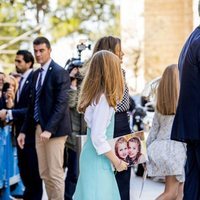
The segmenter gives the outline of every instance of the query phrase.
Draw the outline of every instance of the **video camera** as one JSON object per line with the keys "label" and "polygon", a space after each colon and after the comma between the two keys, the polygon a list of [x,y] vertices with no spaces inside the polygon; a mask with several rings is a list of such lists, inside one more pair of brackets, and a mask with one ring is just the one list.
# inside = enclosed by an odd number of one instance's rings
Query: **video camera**
{"label": "video camera", "polygon": [[82,51],[83,51],[88,48],[90,51],[91,47],[91,44],[87,45],[82,41],[81,40],[80,44],[77,45],[78,57],[79,58],[74,58],[74,57],[67,60],[67,61],[64,68],[65,69],[69,72],[71,81],[73,81],[75,78],[78,82],[78,84],[82,82],[83,77],[82,77],[78,71],[76,74],[72,75],[70,74],[73,69],[76,68],[81,68],[83,65],[83,61],[81,59],[81,55]]}
{"label": "video camera", "polygon": [[87,45],[82,41],[81,40],[80,44],[77,45],[78,57],[79,58],[74,58],[74,57],[67,60],[67,61],[64,68],[68,70],[70,74],[71,70],[75,67],[78,67],[79,68],[83,66],[83,63],[81,59],[81,55],[82,51],[83,51],[88,48],[89,50],[91,49],[91,45],[89,45],[91,44]]}

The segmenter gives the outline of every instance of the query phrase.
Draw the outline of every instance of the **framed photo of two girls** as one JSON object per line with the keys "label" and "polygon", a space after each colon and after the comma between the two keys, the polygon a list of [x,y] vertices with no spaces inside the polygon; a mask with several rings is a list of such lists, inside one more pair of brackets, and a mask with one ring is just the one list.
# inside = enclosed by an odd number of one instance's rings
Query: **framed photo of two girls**
{"label": "framed photo of two girls", "polygon": [[118,157],[123,160],[129,163],[128,167],[140,164],[146,162],[147,157],[146,152],[146,145],[144,137],[144,132],[143,131],[139,131],[137,132],[136,132],[125,135],[109,140],[109,142],[113,150]]}

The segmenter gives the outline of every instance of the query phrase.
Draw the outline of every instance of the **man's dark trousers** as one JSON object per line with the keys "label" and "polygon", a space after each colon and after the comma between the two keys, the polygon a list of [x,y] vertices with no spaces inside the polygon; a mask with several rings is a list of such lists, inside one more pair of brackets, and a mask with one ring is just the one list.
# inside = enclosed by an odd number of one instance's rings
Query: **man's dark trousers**
{"label": "man's dark trousers", "polygon": [[191,142],[187,144],[187,159],[185,169],[185,173],[186,177],[184,187],[184,195],[183,200],[191,200],[191,194],[193,195],[192,200],[200,200],[200,194],[199,190],[200,186],[200,142]]}
{"label": "man's dark trousers", "polygon": [[[25,187],[25,189],[23,197],[24,200],[41,200],[43,191],[42,186],[42,181],[39,174],[38,163],[38,161],[35,146],[35,127],[34,123],[29,123],[26,136],[24,148],[20,149],[17,143],[18,163],[21,178],[23,183]],[[12,112],[16,138],[19,134],[21,130],[22,125],[27,111],[28,104],[30,100],[30,94],[32,78],[34,72],[31,72],[25,82],[20,95],[19,100],[15,99],[15,106],[12,110]]]}
{"label": "man's dark trousers", "polygon": [[41,200],[42,198],[43,191],[42,186],[42,181],[40,178],[38,168],[37,156],[35,148],[35,145],[26,143],[25,142],[24,149],[17,148],[18,156],[18,164],[21,178],[23,183],[25,187],[25,190],[23,195],[23,199],[26,200]]}
{"label": "man's dark trousers", "polygon": [[78,158],[77,153],[69,148],[68,149],[68,168],[67,175],[65,181],[65,200],[72,200],[72,197],[75,191],[76,186],[78,178]]}

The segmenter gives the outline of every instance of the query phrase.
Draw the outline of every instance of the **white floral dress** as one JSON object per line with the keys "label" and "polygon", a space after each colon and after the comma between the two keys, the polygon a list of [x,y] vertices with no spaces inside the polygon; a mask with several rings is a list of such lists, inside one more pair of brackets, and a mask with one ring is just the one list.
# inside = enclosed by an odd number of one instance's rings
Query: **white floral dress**
{"label": "white floral dress", "polygon": [[152,127],[148,136],[147,141],[147,156],[148,154],[147,171],[149,176],[152,177],[158,176],[159,177],[166,176],[175,175],[177,180],[180,182],[184,182],[185,178],[184,173],[184,167],[186,159],[186,148],[184,143],[180,142],[174,141],[170,139],[172,126],[174,119],[174,115],[163,115],[157,112],[155,112]]}

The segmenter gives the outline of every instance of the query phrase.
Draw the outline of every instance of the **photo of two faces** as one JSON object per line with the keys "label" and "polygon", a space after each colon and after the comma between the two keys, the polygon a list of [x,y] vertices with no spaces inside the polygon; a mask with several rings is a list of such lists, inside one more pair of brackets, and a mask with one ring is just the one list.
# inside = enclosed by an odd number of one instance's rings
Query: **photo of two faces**
{"label": "photo of two faces", "polygon": [[140,164],[146,162],[146,147],[144,137],[144,132],[142,131],[138,131],[140,132],[136,132],[129,134],[110,140],[109,141],[113,150],[118,157],[128,163],[129,163],[128,167]]}

